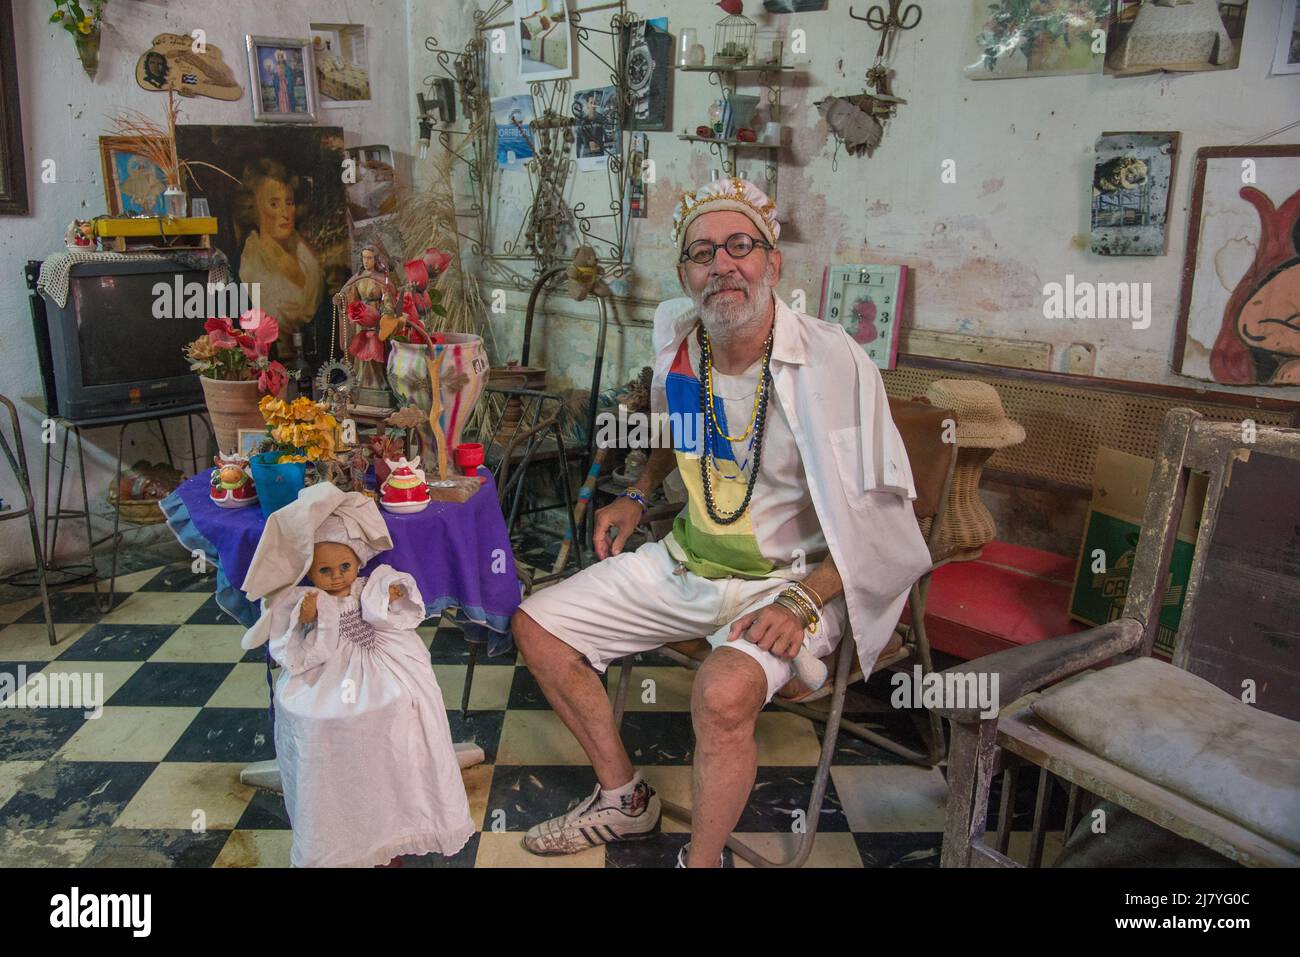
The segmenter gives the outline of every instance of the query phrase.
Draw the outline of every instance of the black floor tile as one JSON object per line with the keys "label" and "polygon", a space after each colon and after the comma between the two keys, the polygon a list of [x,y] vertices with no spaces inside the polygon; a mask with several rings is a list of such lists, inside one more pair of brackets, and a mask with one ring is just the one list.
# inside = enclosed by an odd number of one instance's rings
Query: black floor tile
{"label": "black floor tile", "polygon": [[257,788],[236,827],[240,830],[291,830],[291,824],[284,800],[283,795],[263,788]]}
{"label": "black floor tile", "polygon": [[469,839],[461,850],[454,855],[448,856],[433,853],[421,856],[409,855],[400,858],[403,868],[444,868],[467,869],[474,867],[479,846],[480,834],[475,832]]}
{"label": "black floor tile", "polygon": [[203,624],[224,625],[241,624],[232,616],[223,611],[217,603],[214,595],[206,601],[186,620],[186,624]]}
{"label": "black floor tile", "polygon": [[453,742],[473,742],[484,750],[488,764],[495,762],[501,736],[505,712],[498,710],[487,710],[471,711],[467,717],[462,717],[459,707],[448,710],[447,714]]}
{"label": "black floor tile", "polygon": [[[96,600],[103,602],[107,602],[107,583],[103,582],[99,596],[92,592],[56,592],[50,595],[50,602],[53,619],[56,623],[90,624],[99,621],[105,612],[96,604]],[[45,620],[42,606],[39,604],[18,619],[16,623],[31,624],[44,624]],[[113,597],[112,608],[116,608],[128,599],[129,593],[116,592]]]}
{"label": "black floor tile", "polygon": [[[785,767],[759,766],[749,801],[735,829],[738,832],[793,832],[797,823],[806,826],[806,818],[815,772],[814,767]],[[819,832],[846,832],[850,830],[838,798],[833,781],[829,779],[817,826]]]}
{"label": "black floor tile", "polygon": [[216,572],[209,564],[207,572],[201,574],[193,572],[189,563],[182,563],[165,567],[146,584],[140,587],[139,591],[153,592],[157,591],[168,592],[214,593],[216,586]]}
{"label": "black floor tile", "polygon": [[111,828],[99,842],[79,867],[129,868],[207,868],[212,866],[227,841],[230,830],[214,830],[195,833],[188,829],[141,829]]}
{"label": "black floor tile", "polygon": [[266,709],[224,708],[204,708],[186,729],[165,757],[164,761],[209,762],[255,762],[274,758],[273,726]]}
{"label": "black floor tile", "polygon": [[901,832],[897,833],[855,833],[854,838],[864,866],[870,868],[888,867],[893,868],[921,868],[938,867],[943,836],[941,832]]}
{"label": "black floor tile", "polygon": [[633,765],[690,765],[693,753],[694,735],[690,713],[681,711],[629,711],[624,715],[621,731],[622,740]]}
{"label": "black floor tile", "polygon": [[[845,718],[917,752],[925,753],[927,749],[911,718],[906,713],[868,714],[845,714]],[[903,757],[878,745],[862,740],[841,728],[836,739],[835,751],[832,761],[833,765],[882,765],[910,763]],[[814,722],[814,727],[820,744],[824,742],[826,726],[823,722]]]}
{"label": "black floor tile", "polygon": [[28,677],[39,672],[48,665],[49,661],[32,661],[4,660],[0,663],[0,701],[10,696],[17,688],[25,683]]}
{"label": "black floor tile", "polygon": [[139,667],[106,704],[113,706],[178,706],[203,707],[234,668],[234,664],[220,663],[166,662],[147,662]]}
{"label": "black floor tile", "polygon": [[15,708],[0,707],[0,761],[32,761],[49,759],[86,721],[84,709],[75,708]]}
{"label": "black floor tile", "polygon": [[51,760],[24,782],[23,790],[11,798],[0,810],[0,827],[16,829],[31,828],[90,828],[110,826],[157,766],[150,762],[74,762]]}
{"label": "black floor tile", "polygon": [[59,656],[61,661],[147,661],[178,628],[174,625],[115,624],[96,624]]}
{"label": "black floor tile", "polygon": [[534,825],[563,813],[590,794],[596,785],[595,775],[589,766],[543,766],[497,766],[494,771],[483,823],[484,830],[502,829],[513,832],[524,832]]}
{"label": "black floor tile", "polygon": [[[535,678],[527,667],[519,667],[514,669],[514,676],[508,701],[508,710],[549,710],[550,706]],[[599,676],[603,684],[608,687],[608,674]]]}

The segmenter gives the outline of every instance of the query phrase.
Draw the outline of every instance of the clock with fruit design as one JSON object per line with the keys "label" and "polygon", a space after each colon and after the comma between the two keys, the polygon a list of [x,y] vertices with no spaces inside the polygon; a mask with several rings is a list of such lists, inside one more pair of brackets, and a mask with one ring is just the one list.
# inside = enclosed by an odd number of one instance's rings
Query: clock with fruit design
{"label": "clock with fruit design", "polygon": [[908,267],[904,265],[883,265],[862,264],[830,266],[825,269],[822,293],[821,318],[842,325],[852,338],[861,345],[873,362],[881,369],[893,369],[896,363]]}

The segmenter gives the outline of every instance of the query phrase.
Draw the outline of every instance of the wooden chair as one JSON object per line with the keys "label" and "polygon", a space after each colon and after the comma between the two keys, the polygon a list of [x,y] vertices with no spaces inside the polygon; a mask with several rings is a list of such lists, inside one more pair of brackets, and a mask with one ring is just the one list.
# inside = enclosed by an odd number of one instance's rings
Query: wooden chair
{"label": "wooden chair", "polygon": [[[1007,855],[1017,767],[1039,768],[1039,789],[1029,841],[1029,866],[1041,865],[1050,776],[1068,782],[1067,835],[1079,813],[1081,795],[1093,794],[1242,865],[1300,866],[1298,850],[1244,822],[1243,802],[1196,801],[1199,751],[1179,762],[1164,749],[1161,768],[1133,751],[1160,752],[1179,734],[1148,742],[1138,733],[1106,730],[1125,715],[1117,708],[1095,713],[1100,704],[1091,695],[1130,684],[1133,675],[1154,675],[1137,698],[1161,717],[1189,710],[1164,689],[1174,685],[1201,687],[1193,675],[1241,700],[1246,681],[1259,692],[1253,709],[1232,713],[1245,727],[1266,723],[1268,735],[1296,733],[1289,724],[1300,718],[1295,624],[1300,610],[1300,562],[1296,561],[1300,498],[1300,430],[1208,421],[1190,408],[1168,412],[1122,616],[1102,626],[1005,651],[948,670],[943,676],[998,675],[1001,701],[1010,702],[996,717],[982,718],[972,708],[938,708],[951,723],[947,809],[941,864],[946,867],[1018,867]],[[1209,481],[1172,663],[1150,660],[1189,477],[1192,470],[1208,473]],[[1042,688],[1110,662],[1114,668],[1083,676],[1093,682],[1086,697],[1081,684],[1075,703],[1098,734],[1088,746],[1057,729],[1033,709]],[[1253,785],[1263,764],[1244,749],[1237,752],[1215,782],[1231,791]],[[990,785],[997,773],[1004,772],[998,828],[992,848],[985,841]],[[1293,797],[1292,820],[1300,808],[1300,779],[1279,788]],[[1193,725],[1184,721],[1179,727],[1204,736],[1222,724]],[[1280,775],[1298,778],[1294,764],[1277,763]],[[1238,705],[1205,686],[1226,709]],[[1064,686],[1041,697],[1067,693]]]}
{"label": "wooden chair", "polygon": [[[937,715],[928,711],[918,724],[926,750],[919,751],[864,725],[842,718],[848,685],[863,678],[851,636],[846,634],[835,651],[825,659],[831,676],[821,690],[810,694],[795,680],[773,698],[773,705],[827,725],[806,818],[806,828],[793,858],[783,862],[770,860],[732,835],[726,845],[745,860],[759,867],[801,867],[811,854],[839,730],[921,765],[935,766],[945,755],[944,726]],[[955,414],[922,402],[889,399],[890,410],[907,450],[917,491],[913,509],[924,530],[928,524],[927,543],[934,554],[948,500],[956,458],[956,443],[943,441],[945,422]],[[940,557],[912,586],[909,596],[910,623],[898,622],[892,638],[875,663],[873,673],[910,661],[918,662],[926,675],[933,669],[923,616],[932,571],[947,561]],[[658,652],[681,665],[697,671],[711,649],[705,637],[666,645]],[[621,725],[634,661],[630,657],[622,659],[614,705],[615,722]],[[690,821],[690,810],[664,800],[666,812]],[[829,699],[828,710],[817,710],[808,706],[819,699]]]}

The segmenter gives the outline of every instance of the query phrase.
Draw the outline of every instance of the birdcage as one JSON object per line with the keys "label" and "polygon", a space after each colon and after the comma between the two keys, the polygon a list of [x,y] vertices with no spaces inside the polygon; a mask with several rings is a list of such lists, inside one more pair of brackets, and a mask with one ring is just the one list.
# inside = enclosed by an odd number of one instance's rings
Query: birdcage
{"label": "birdcage", "polygon": [[747,63],[754,47],[756,28],[755,22],[742,14],[728,15],[715,25],[715,40],[713,58],[713,65],[737,65]]}

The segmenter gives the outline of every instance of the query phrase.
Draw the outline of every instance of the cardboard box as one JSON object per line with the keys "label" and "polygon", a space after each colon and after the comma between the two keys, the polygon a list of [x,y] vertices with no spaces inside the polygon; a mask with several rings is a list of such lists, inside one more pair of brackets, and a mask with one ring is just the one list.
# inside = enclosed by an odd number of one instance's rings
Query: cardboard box
{"label": "cardboard box", "polygon": [[[1094,627],[1122,616],[1154,464],[1152,460],[1111,449],[1098,448],[1092,500],[1089,508],[1070,601],[1070,617]],[[1161,607],[1155,649],[1164,656],[1172,656],[1207,488],[1207,476],[1193,472],[1190,478],[1171,561],[1168,585]]]}

